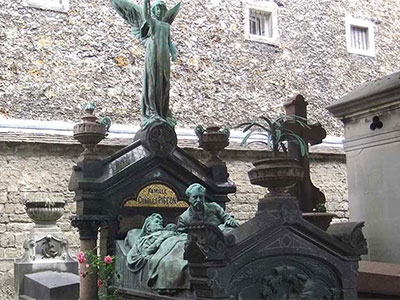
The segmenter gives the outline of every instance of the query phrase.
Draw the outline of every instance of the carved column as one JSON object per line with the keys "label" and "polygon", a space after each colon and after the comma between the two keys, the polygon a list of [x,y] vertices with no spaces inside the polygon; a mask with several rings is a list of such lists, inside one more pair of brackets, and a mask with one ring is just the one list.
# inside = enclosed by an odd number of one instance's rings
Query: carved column
{"label": "carved column", "polygon": [[[71,223],[75,227],[79,228],[79,233],[81,245],[80,246],[81,251],[89,251],[95,249],[97,245],[98,228],[103,224],[103,221],[86,219],[80,219],[76,217]],[[93,274],[87,274],[85,277],[81,276],[80,285],[80,300],[87,300],[98,299],[97,276],[96,272]],[[80,264],[80,272],[87,272],[86,263],[86,262]]]}

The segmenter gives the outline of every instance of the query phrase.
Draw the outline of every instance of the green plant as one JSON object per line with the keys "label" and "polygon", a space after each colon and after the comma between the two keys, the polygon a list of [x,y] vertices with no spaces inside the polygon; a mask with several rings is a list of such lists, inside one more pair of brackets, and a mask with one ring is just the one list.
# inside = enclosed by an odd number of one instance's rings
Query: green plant
{"label": "green plant", "polygon": [[314,209],[312,210],[315,212],[325,212],[327,211],[326,207],[324,203],[317,203]]}
{"label": "green plant", "polygon": [[119,277],[115,270],[115,262],[114,257],[107,255],[102,260],[101,256],[97,255],[97,248],[90,251],[86,251],[78,253],[77,257],[78,261],[82,264],[86,263],[86,271],[81,271],[80,274],[84,278],[88,275],[97,273],[97,284],[99,288],[99,292],[98,295],[100,300],[113,300],[117,299],[117,291],[114,285],[114,279]]}
{"label": "green plant", "polygon": [[[277,157],[281,150],[285,153],[287,153],[287,148],[285,142],[294,142],[299,146],[301,155],[304,156],[308,156],[308,149],[307,144],[302,137],[295,133],[291,128],[294,125],[300,125],[301,127],[310,128],[307,119],[293,115],[284,115],[272,120],[267,117],[261,116],[257,119],[251,122],[242,123],[238,127],[244,127],[243,132],[247,132],[240,145],[245,145],[253,143],[262,143],[271,149],[273,157]],[[255,140],[248,142],[250,138]]]}

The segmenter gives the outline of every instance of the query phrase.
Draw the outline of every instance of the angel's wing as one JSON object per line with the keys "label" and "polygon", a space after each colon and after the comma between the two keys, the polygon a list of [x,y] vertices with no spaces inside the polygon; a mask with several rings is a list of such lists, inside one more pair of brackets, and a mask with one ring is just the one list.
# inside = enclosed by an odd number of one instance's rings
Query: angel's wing
{"label": "angel's wing", "polygon": [[163,21],[169,23],[171,25],[178,13],[180,8],[181,2],[179,2],[172,8],[167,11],[163,18]]}
{"label": "angel's wing", "polygon": [[142,7],[131,2],[127,0],[112,0],[112,5],[118,13],[131,27],[133,35],[142,41],[148,37],[148,25],[145,20]]}

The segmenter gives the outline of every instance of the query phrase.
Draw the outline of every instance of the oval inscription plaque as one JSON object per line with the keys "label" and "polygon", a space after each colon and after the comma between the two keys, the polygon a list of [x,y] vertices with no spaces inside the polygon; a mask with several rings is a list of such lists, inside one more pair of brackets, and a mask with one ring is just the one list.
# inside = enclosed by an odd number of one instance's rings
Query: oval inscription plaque
{"label": "oval inscription plaque", "polygon": [[124,202],[123,207],[159,207],[157,208],[166,207],[173,207],[184,208],[188,207],[188,203],[184,201],[178,201],[177,195],[171,188],[164,184],[158,183],[154,183],[146,186],[141,189],[138,194],[137,199],[131,198],[127,198]]}

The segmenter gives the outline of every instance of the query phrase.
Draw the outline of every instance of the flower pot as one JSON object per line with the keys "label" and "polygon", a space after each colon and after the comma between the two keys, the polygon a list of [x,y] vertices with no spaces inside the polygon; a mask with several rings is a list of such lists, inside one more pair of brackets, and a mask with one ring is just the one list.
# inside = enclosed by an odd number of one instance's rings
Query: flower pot
{"label": "flower pot", "polygon": [[312,212],[308,213],[303,213],[302,216],[305,220],[311,223],[324,231],[328,228],[330,224],[333,217],[337,217],[334,213],[320,212]]}
{"label": "flower pot", "polygon": [[261,186],[272,189],[275,188],[286,188],[291,186],[295,184],[302,179],[304,175],[304,171],[296,159],[288,157],[274,157],[257,161],[253,163],[255,167],[248,172],[249,178],[252,184]]}

